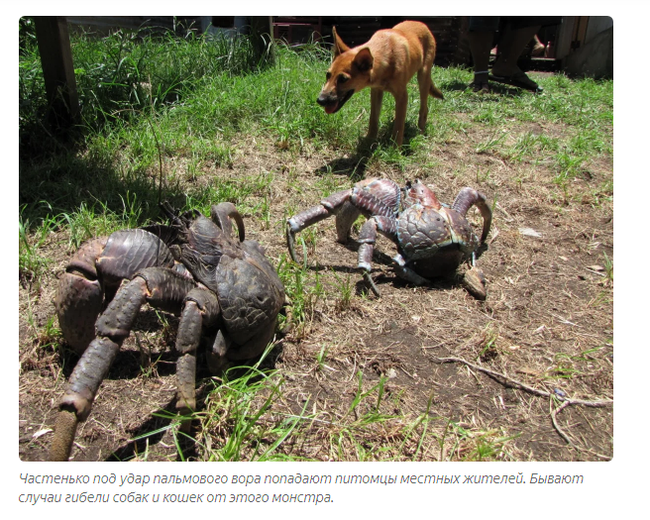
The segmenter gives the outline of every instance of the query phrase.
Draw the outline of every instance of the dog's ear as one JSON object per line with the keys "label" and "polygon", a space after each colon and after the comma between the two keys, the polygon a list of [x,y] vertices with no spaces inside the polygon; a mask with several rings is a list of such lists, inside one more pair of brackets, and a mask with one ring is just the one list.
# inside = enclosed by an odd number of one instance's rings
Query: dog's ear
{"label": "dog's ear", "polygon": [[343,53],[349,50],[349,47],[342,41],[338,35],[334,26],[332,28],[332,32],[334,39],[334,58]]}
{"label": "dog's ear", "polygon": [[374,59],[371,52],[369,48],[365,47],[358,51],[354,59],[353,63],[357,70],[361,72],[366,72],[372,69]]}

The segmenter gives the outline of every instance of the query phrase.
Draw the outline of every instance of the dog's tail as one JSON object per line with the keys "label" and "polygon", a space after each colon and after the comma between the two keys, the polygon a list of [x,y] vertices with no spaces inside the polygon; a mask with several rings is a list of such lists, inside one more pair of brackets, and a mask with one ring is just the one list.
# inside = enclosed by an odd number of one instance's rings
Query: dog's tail
{"label": "dog's tail", "polygon": [[444,99],[444,96],[442,92],[434,85],[433,81],[431,81],[429,90],[429,94],[435,98],[442,99]]}

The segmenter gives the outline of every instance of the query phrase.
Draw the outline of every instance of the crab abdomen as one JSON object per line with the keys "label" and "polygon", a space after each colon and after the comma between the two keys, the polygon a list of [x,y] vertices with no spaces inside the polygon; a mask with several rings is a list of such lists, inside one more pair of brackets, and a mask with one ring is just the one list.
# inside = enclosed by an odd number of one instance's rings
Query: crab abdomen
{"label": "crab abdomen", "polygon": [[108,285],[118,285],[122,279],[129,279],[137,272],[145,268],[154,266],[171,267],[174,262],[173,257],[166,245],[155,235],[143,229],[119,230],[111,234],[101,255],[97,261],[97,268],[100,272],[104,283]]}
{"label": "crab abdomen", "polygon": [[95,321],[106,303],[111,299],[123,279],[131,279],[135,273],[147,267],[155,266],[172,267],[174,263],[172,255],[165,244],[155,235],[142,229],[131,229],[113,232],[108,238],[94,239],[83,244],[73,257],[60,279],[54,302],[63,336],[76,352],[81,354],[95,336]]}
{"label": "crab abdomen", "polygon": [[96,268],[96,260],[100,255],[106,244],[107,238],[103,237],[89,241],[82,245],[72,258],[64,273],[60,277],[57,291],[54,302],[61,330],[66,340],[78,354],[82,354],[85,349],[95,336],[94,322],[101,311],[104,297],[103,292]]}
{"label": "crab abdomen", "polygon": [[263,335],[270,329],[274,328],[278,313],[284,302],[284,293],[282,285],[273,268],[263,255],[253,253],[241,258],[223,256],[216,272],[217,295],[221,309],[224,327],[230,339],[235,343],[240,346],[246,343],[256,336]]}

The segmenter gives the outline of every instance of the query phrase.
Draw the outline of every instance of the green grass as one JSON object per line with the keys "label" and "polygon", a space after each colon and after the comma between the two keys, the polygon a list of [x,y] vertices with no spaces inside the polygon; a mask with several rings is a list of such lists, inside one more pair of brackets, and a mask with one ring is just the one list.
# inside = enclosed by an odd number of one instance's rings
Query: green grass
{"label": "green grass", "polygon": [[[46,102],[37,48],[28,31],[21,48],[19,79],[20,110],[19,275],[23,282],[36,285],[49,273],[50,261],[44,250],[50,240],[64,240],[61,246],[71,252],[88,238],[124,227],[136,227],[159,217],[158,202],[168,199],[182,209],[198,209],[207,215],[211,203],[230,201],[265,230],[284,224],[273,219],[272,192],[278,171],[251,171],[246,176],[218,179],[206,178],[216,168],[233,169],[242,153],[250,153],[252,138],[275,150],[289,165],[290,188],[300,194],[302,173],[292,164],[294,159],[320,155],[332,158],[351,156],[357,162],[347,172],[352,179],[360,172],[402,172],[415,166],[425,172],[435,170],[446,147],[474,132],[476,152],[552,171],[553,181],[565,198],[570,197],[571,181],[582,176],[591,161],[613,155],[613,81],[574,80],[560,74],[539,79],[546,92],[540,96],[506,91],[479,97],[465,90],[473,75],[464,67],[435,68],[434,81],[445,93],[445,101],[430,100],[429,122],[425,136],[416,133],[418,102],[409,103],[407,118],[407,143],[402,151],[388,143],[395,102],[385,95],[378,146],[367,147],[362,142],[368,118],[369,91],[358,92],[340,113],[329,116],[315,103],[329,60],[329,53],[313,44],[296,50],[278,45],[273,65],[264,66],[254,60],[249,41],[171,36],[143,37],[121,32],[104,39],[72,35],[72,49],[82,113],[81,124],[70,141],[62,141],[43,124]],[[305,410],[292,416],[273,416],[273,404],[283,397],[283,376],[256,365],[243,375],[231,372],[210,391],[205,411],[198,413],[205,436],[199,438],[213,460],[270,459],[288,457],[281,447],[293,434],[325,420]],[[429,407],[409,416],[389,411],[383,378],[369,385],[358,372],[358,387],[345,417],[329,420],[327,439],[333,457],[349,456],[352,451],[359,460],[375,459],[381,442],[372,439],[390,425],[392,434],[402,440],[385,458],[418,460],[426,438],[442,446],[453,437],[459,459],[482,460],[502,457],[509,438],[497,431],[472,432],[452,424],[442,436],[435,433]],[[306,335],[316,304],[329,294],[316,271],[288,261],[284,255],[274,260],[291,302],[294,336]],[[341,313],[349,309],[356,277],[336,273],[335,304]],[[330,163],[316,182],[323,197],[351,183]],[[613,182],[590,187],[589,200],[596,204],[613,196]],[[311,227],[300,234],[296,244],[299,255],[304,243],[308,259],[316,244],[317,233]],[[230,433],[224,445],[208,446],[208,437],[224,427]],[[554,377],[571,377],[572,363],[559,363]],[[488,167],[476,171],[477,182],[490,182],[492,171]],[[605,256],[606,278],[613,281],[613,263]],[[314,358],[315,367],[325,366],[326,349]],[[513,140],[511,129],[531,127]],[[289,199],[284,213],[298,210]],[[56,335],[48,321],[46,336]],[[414,81],[409,87],[415,99],[417,90]]]}
{"label": "green grass", "polygon": [[278,274],[285,288],[285,293],[290,304],[290,325],[293,329],[293,334],[299,338],[307,335],[309,322],[313,319],[313,314],[318,302],[325,297],[325,289],[322,284],[319,272],[316,270],[311,278],[305,265],[298,265],[292,261],[283,253],[280,258],[277,267]]}
{"label": "green grass", "polygon": [[209,460],[270,460],[285,458],[281,455],[276,455],[275,451],[293,431],[302,419],[304,413],[297,416],[286,417],[276,422],[262,419],[270,413],[272,404],[281,397],[283,380],[279,371],[262,368],[262,362],[271,350],[270,346],[253,367],[243,369],[236,367],[226,371],[222,379],[215,381],[206,403],[205,410],[199,413],[203,418],[201,425],[202,434],[197,441],[211,442],[216,430],[227,431],[227,436],[219,445],[209,449]]}
{"label": "green grass", "polygon": [[[156,414],[168,423],[157,429],[135,437],[132,441],[145,441],[154,436],[169,431],[172,436],[179,460],[185,460],[185,453],[182,446],[188,435],[180,426],[185,421],[198,418],[200,425],[196,438],[192,437],[192,442],[197,442],[209,461],[268,460],[285,460],[285,456],[275,451],[303,419],[303,415],[285,417],[275,423],[263,419],[280,396],[283,379],[279,371],[263,367],[265,359],[273,349],[274,345],[269,345],[257,362],[251,367],[232,367],[224,372],[221,376],[208,382],[212,387],[206,400],[204,409],[189,416],[180,417],[164,412]],[[145,442],[145,452],[136,454],[139,460],[148,460],[148,442]],[[222,437],[224,430],[228,432],[222,442],[216,443],[212,439]]]}
{"label": "green grass", "polygon": [[[303,150],[353,152],[364,130],[369,94],[366,90],[353,97],[344,111],[328,117],[315,102],[329,56],[315,45],[298,52],[279,46],[275,65],[265,68],[245,68],[248,46],[194,37],[183,39],[172,37],[142,39],[121,33],[99,40],[83,36],[73,40],[72,46],[82,107],[81,141],[72,149],[46,137],[39,122],[45,107],[36,48],[21,57],[20,79],[21,115],[21,169],[20,200],[32,225],[45,214],[35,203],[47,199],[54,213],[75,210],[91,194],[114,212],[121,204],[118,194],[129,190],[141,201],[157,201],[158,197],[179,197],[178,171],[166,169],[161,180],[159,167],[170,158],[183,159],[183,174],[199,178],[206,166],[233,166],[237,151],[233,143],[243,135],[265,137],[299,154]],[[472,124],[485,128],[489,137],[476,144],[476,152],[488,152],[514,161],[550,161],[556,173],[556,182],[560,185],[579,174],[588,158],[612,152],[612,82],[574,81],[560,75],[540,79],[547,92],[542,96],[494,94],[483,99],[465,94],[464,85],[470,81],[470,72],[461,68],[435,68],[434,78],[447,95],[445,101],[432,100],[427,138],[417,135],[411,122],[417,120],[418,103],[410,103],[407,119],[412,138],[403,153],[386,143],[395,102],[387,95],[382,113],[381,138],[385,144],[368,151],[366,167],[398,169],[431,162],[431,141],[441,147]],[[513,144],[506,138],[510,127],[531,122],[550,127],[555,124],[570,125],[571,135],[556,136],[530,132]],[[151,86],[151,96],[145,100],[136,92],[143,81]],[[151,218],[156,212],[143,206],[140,217]],[[220,59],[240,53],[241,58]],[[470,119],[458,118],[456,114],[467,114]],[[415,82],[410,87],[415,96]]]}
{"label": "green grass", "polygon": [[452,434],[453,440],[453,444],[451,452],[456,460],[465,461],[481,461],[508,460],[509,456],[508,447],[508,442],[517,437],[505,435],[501,431],[494,429],[487,430],[475,429],[468,429],[450,421],[448,431]]}

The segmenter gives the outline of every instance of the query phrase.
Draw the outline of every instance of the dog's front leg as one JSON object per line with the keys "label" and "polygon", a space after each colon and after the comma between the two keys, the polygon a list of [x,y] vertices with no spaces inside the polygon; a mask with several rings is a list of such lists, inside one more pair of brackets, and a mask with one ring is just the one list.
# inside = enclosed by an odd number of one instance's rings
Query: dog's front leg
{"label": "dog's front leg", "polygon": [[376,139],[378,132],[379,121],[383,98],[383,90],[376,88],[371,88],[371,107],[368,134],[368,138],[373,140]]}
{"label": "dog's front leg", "polygon": [[396,104],[395,117],[393,125],[392,138],[397,145],[401,147],[403,141],[408,98],[406,88],[403,92],[399,92],[394,94]]}

